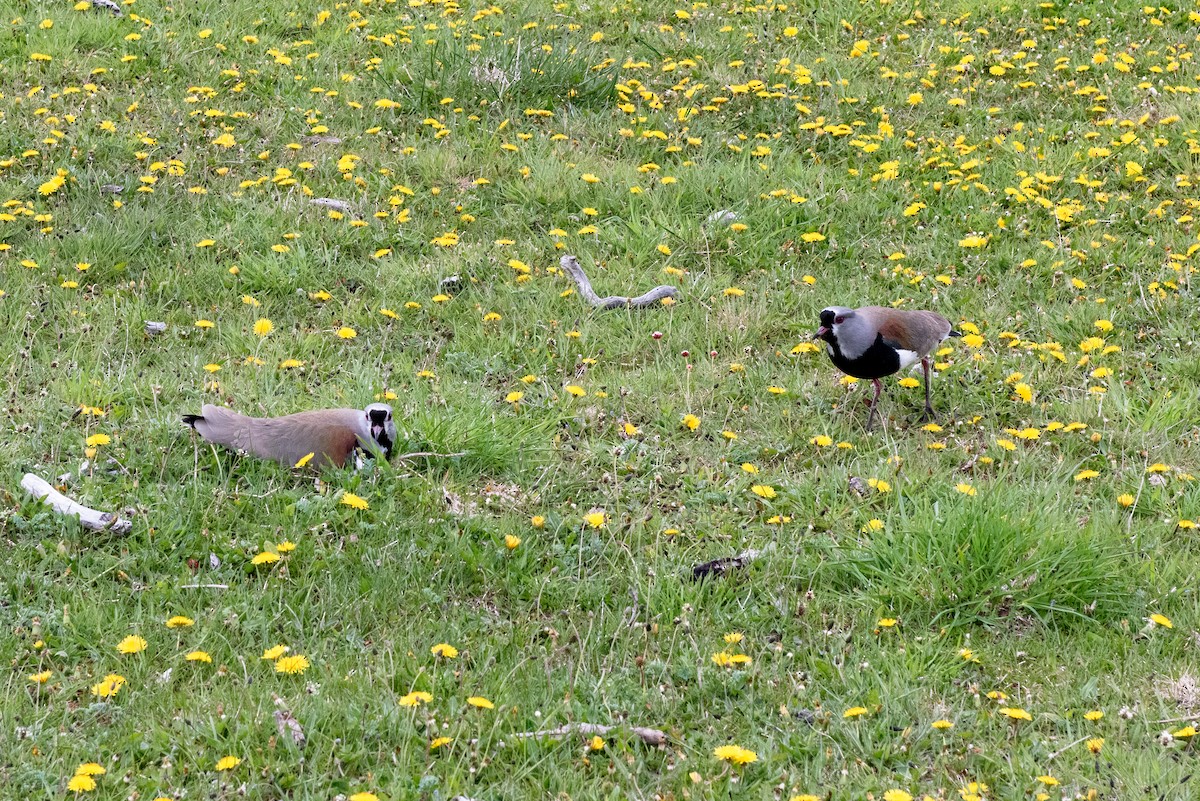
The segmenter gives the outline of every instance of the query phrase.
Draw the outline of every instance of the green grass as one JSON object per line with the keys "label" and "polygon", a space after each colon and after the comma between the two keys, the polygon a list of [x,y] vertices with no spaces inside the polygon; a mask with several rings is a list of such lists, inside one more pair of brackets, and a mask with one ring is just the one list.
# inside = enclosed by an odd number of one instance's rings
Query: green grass
{"label": "green grass", "polygon": [[[933,6],[836,0],[816,6],[533,3],[497,6],[433,3],[124,5],[125,13],[0,1],[0,378],[1,658],[9,667],[0,706],[0,775],[13,798],[65,798],[79,764],[100,763],[92,798],[408,799],[570,797],[905,799],[1189,797],[1200,566],[1195,288],[1200,134],[1195,8],[942,2]],[[178,422],[207,401],[268,415],[384,398],[395,406],[403,451],[441,454],[315,476],[211,449]],[[871,303],[939,310],[968,335],[938,355],[935,428],[917,425],[923,390],[888,380],[878,430],[865,432],[867,386],[846,382],[810,340],[821,307]],[[87,533],[23,495],[22,473],[57,479],[81,503],[134,513],[132,534]],[[678,285],[682,300],[671,307],[593,313],[556,268],[564,252],[578,255],[601,296]],[[574,721],[617,725],[598,751],[580,739],[519,738]],[[729,575],[693,581],[693,566],[753,549],[762,556]],[[309,660],[302,674],[280,673],[262,653],[277,644]],[[670,747],[646,748],[628,726],[666,730]],[[738,769],[713,754],[733,743],[758,757]],[[282,704],[304,729],[303,748],[274,719]],[[109,673],[126,680],[113,698],[93,691]],[[333,215],[310,198],[343,200],[351,210]],[[147,641],[138,654],[117,651],[130,634]]]}

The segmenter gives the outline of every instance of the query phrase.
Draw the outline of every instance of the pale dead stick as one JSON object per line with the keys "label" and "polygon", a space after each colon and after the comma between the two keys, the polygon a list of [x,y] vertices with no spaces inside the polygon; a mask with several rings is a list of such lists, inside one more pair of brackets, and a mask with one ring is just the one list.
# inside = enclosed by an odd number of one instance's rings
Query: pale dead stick
{"label": "pale dead stick", "polygon": [[48,482],[33,474],[25,474],[20,485],[28,492],[61,515],[78,518],[82,527],[95,531],[111,531],[117,534],[128,534],[132,529],[133,525],[131,521],[122,518],[115,513],[100,511],[80,504],[60,493]]}

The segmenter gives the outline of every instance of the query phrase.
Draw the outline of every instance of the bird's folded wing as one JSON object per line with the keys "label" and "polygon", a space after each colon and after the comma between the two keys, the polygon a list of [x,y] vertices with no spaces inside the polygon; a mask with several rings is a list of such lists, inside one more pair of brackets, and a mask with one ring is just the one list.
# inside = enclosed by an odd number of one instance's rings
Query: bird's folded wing
{"label": "bird's folded wing", "polygon": [[312,454],[307,464],[316,467],[331,463],[341,467],[359,442],[354,426],[358,413],[354,410],[333,409],[300,413],[278,418],[251,418],[222,407],[204,405],[203,419],[196,421],[196,430],[207,440],[260,458],[271,459],[290,467]]}
{"label": "bird's folded wing", "polygon": [[935,313],[923,311],[906,312],[903,318],[889,316],[882,321],[878,330],[884,342],[892,348],[912,351],[919,354],[927,354],[932,347],[946,337],[950,328],[949,323],[942,316]]}
{"label": "bird's folded wing", "polygon": [[328,463],[341,467],[359,443],[353,424],[358,414],[352,410],[335,409],[300,413],[278,418],[253,420],[250,429],[252,452],[265,458],[274,459],[288,466],[293,466],[309,455],[314,454],[308,464],[316,468]]}

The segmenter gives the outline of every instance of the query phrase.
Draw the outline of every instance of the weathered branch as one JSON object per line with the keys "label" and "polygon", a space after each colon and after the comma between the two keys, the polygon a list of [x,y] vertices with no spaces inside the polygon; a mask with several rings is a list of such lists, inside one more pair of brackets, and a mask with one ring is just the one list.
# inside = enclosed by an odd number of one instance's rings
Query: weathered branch
{"label": "weathered branch", "polygon": [[33,474],[25,474],[20,485],[32,495],[61,515],[77,517],[84,528],[96,531],[111,531],[117,534],[128,534],[132,529],[132,522],[120,517],[115,513],[99,511],[82,505],[61,494],[48,482]]}
{"label": "weathered branch", "polygon": [[348,202],[337,199],[321,197],[310,199],[309,204],[345,213],[352,213],[354,207]]}
{"label": "weathered branch", "polygon": [[767,549],[749,549],[733,557],[723,557],[697,565],[692,570],[692,578],[696,581],[700,581],[710,576],[722,576],[729,572],[742,568],[765,553]]}
{"label": "weathered branch", "polygon": [[560,266],[573,280],[581,297],[594,307],[604,310],[627,307],[642,308],[659,304],[664,298],[676,298],[680,292],[677,287],[663,285],[658,286],[637,297],[611,296],[600,298],[594,291],[577,258],[568,254],[561,257]]}
{"label": "weathered branch", "polygon": [[[555,729],[518,733],[513,736],[519,739],[542,738],[560,738],[575,734],[585,737],[596,736],[606,736],[625,727],[586,723],[571,723]],[[642,727],[627,727],[629,731],[648,745],[655,746],[666,745],[668,737],[666,733],[657,729]]]}
{"label": "weathered branch", "polygon": [[401,460],[407,460],[421,458],[455,458],[465,456],[466,452],[445,453],[427,452],[412,452],[399,455],[393,458]]}

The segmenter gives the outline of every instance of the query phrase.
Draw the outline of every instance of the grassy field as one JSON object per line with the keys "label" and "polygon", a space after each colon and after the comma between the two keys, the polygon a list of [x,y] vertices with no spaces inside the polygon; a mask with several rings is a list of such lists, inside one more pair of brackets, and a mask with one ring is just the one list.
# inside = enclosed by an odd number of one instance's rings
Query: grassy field
{"label": "grassy field", "polygon": [[[0,448],[1,781],[12,798],[182,799],[848,799],[1190,799],[1194,794],[1200,665],[1200,512],[1196,274],[1200,168],[1200,5],[1075,2],[586,3],[125,1],[119,7],[0,0],[0,370],[4,383]],[[403,452],[451,454],[314,474],[212,450],[179,422],[208,401],[263,415],[386,399],[395,405]],[[936,424],[921,426],[919,373],[889,379],[875,431],[864,431],[870,386],[845,379],[810,340],[821,307],[872,303],[939,310],[967,335],[937,353]],[[132,534],[90,533],[36,504],[18,486],[24,472],[39,473],[91,507],[133,511]],[[593,312],[557,266],[562,254],[578,255],[600,294],[636,295],[664,282],[682,291],[675,305]],[[746,567],[695,582],[696,564],[758,550]],[[602,737],[520,737],[578,721],[615,726]],[[633,726],[664,730],[664,747],[642,743]]]}

